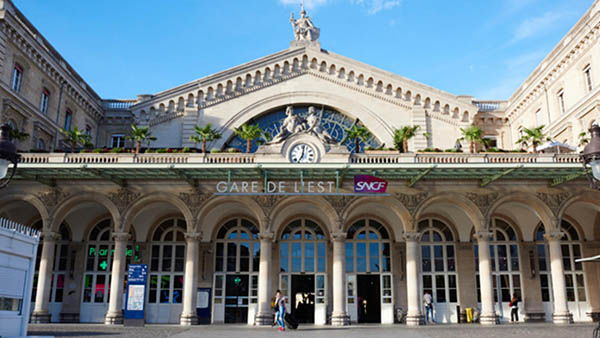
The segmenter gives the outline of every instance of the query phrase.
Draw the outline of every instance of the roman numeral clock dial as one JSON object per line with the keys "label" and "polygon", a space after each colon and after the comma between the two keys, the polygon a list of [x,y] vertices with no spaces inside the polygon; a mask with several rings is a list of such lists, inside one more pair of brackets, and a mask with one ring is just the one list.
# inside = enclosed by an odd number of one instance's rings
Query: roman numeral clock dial
{"label": "roman numeral clock dial", "polygon": [[297,144],[291,149],[290,154],[290,161],[293,163],[314,163],[316,159],[316,153],[313,147],[307,144]]}

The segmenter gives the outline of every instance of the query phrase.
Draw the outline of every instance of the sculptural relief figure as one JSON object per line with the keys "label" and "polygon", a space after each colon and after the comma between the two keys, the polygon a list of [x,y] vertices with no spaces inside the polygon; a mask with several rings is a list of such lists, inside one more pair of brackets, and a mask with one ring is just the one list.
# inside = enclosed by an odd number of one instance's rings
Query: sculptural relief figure
{"label": "sculptural relief figure", "polygon": [[295,40],[299,41],[303,40],[310,41],[314,41],[318,40],[320,33],[320,29],[314,26],[310,17],[306,16],[306,12],[302,4],[301,17],[297,20],[295,20],[293,13],[291,14],[290,21],[292,25],[295,38]]}
{"label": "sculptural relief figure", "polygon": [[318,116],[315,112],[315,108],[311,105],[308,109],[308,116],[306,120],[307,128],[307,132],[311,133],[318,137],[322,142],[332,144],[338,143],[321,125],[321,118],[324,108],[322,108],[320,113]]}
{"label": "sculptural relief figure", "polygon": [[279,143],[283,141],[292,135],[306,130],[306,123],[297,116],[293,114],[293,106],[287,106],[286,111],[286,118],[284,119],[279,133],[273,137],[273,139],[266,144],[274,144]]}

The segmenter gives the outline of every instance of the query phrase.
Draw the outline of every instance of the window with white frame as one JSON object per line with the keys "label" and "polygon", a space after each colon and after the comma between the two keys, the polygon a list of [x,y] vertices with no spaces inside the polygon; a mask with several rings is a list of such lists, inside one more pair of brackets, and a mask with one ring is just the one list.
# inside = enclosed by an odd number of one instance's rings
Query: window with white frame
{"label": "window with white frame", "polygon": [[12,83],[12,88],[15,92],[19,92],[21,88],[23,75],[23,70],[22,66],[18,63],[15,63],[13,68]]}
{"label": "window with white frame", "polygon": [[111,137],[111,144],[112,148],[120,148],[124,147],[125,135],[123,134],[113,134]]}
{"label": "window with white frame", "polygon": [[565,100],[564,95],[564,91],[562,88],[557,94],[557,96],[559,107],[561,114],[564,114],[566,111]]}
{"label": "window with white frame", "polygon": [[422,293],[427,292],[431,295],[436,303],[457,303],[457,279],[454,236],[449,226],[437,219],[430,218],[419,222],[419,230],[421,234],[420,244],[421,250],[421,284],[423,289]]}
{"label": "window with white frame", "polygon": [[152,238],[149,293],[149,303],[174,304],[182,303],[184,278],[185,254],[186,245],[184,233],[186,229],[186,224],[184,220],[176,218],[163,221],[155,230]]}
{"label": "window with white frame", "polygon": [[280,271],[284,272],[303,273],[326,272],[326,240],[325,235],[321,228],[314,222],[308,219],[299,219],[290,223],[284,230],[281,237],[280,250]]}
{"label": "window with white frame", "polygon": [[583,72],[585,84],[585,86],[588,92],[591,92],[593,89],[593,84],[591,72],[591,65],[587,65],[584,69]]}
{"label": "window with white frame", "polygon": [[49,90],[45,88],[43,88],[41,96],[40,106],[40,110],[43,114],[47,114],[50,94]]}

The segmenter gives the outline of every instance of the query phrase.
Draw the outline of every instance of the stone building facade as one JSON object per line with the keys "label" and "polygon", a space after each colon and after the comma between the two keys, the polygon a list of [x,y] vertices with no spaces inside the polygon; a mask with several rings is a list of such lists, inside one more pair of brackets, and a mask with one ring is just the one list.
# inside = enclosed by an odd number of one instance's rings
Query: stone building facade
{"label": "stone building facade", "polygon": [[[509,303],[514,294],[520,299],[519,313],[526,321],[585,322],[600,311],[599,270],[576,262],[576,258],[600,254],[599,193],[587,187],[577,154],[368,152],[360,153],[344,131],[358,124],[370,130],[370,137],[358,143],[361,149],[393,144],[393,129],[408,125],[420,125],[420,133],[408,144],[411,152],[426,148],[454,149],[461,129],[476,124],[499,146],[512,150],[520,125],[530,128],[538,96],[541,80],[554,90],[562,85],[568,110],[563,117],[553,117],[548,129],[557,138],[566,118],[575,127],[566,141],[597,118],[595,86],[577,85],[585,69],[597,72],[592,53],[597,47],[598,5],[596,1],[539,69],[573,66],[544,77],[537,69],[508,101],[480,101],[468,96],[456,96],[320,48],[319,32],[304,14],[295,22],[295,36],[288,49],[165,91],[128,100],[101,100],[60,57],[10,1],[2,1],[3,64],[0,94],[3,100],[2,119],[33,135],[20,149],[34,148],[41,137],[48,149],[57,149],[56,130],[63,127],[67,107],[71,113],[71,125],[89,131],[97,147],[121,147],[132,123],[148,127],[157,138],[150,148],[197,147],[189,140],[195,125],[213,124],[224,136],[208,147],[223,150],[246,146],[232,131],[246,123],[258,124],[275,137],[265,145],[251,144],[251,153],[24,153],[14,182],[0,195],[0,216],[40,229],[43,237],[35,288],[33,322],[60,321],[121,323],[124,289],[109,286],[126,285],[125,267],[132,263],[149,264],[146,322],[195,324],[198,288],[210,289],[210,322],[241,322],[260,325],[272,323],[271,296],[277,288],[290,298],[290,309],[304,323],[343,325],[353,322],[394,323],[402,312],[408,325],[423,324],[422,295],[427,292],[433,295],[438,322],[459,322],[467,308],[477,308],[482,325],[510,321]],[[361,192],[358,184],[366,174],[375,177],[365,183],[387,181],[387,191]],[[38,108],[45,87],[49,93],[48,116]]]}

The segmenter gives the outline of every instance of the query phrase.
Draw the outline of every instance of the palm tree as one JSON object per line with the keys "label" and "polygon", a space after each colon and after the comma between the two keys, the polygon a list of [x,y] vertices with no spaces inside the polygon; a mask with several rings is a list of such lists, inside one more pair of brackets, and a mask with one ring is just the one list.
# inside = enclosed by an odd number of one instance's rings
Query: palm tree
{"label": "palm tree", "polygon": [[272,137],[270,133],[266,131],[263,131],[260,137],[262,139],[257,140],[257,145],[262,145],[270,141],[271,141]]}
{"label": "palm tree", "polygon": [[522,128],[523,133],[520,139],[516,143],[522,145],[526,147],[531,144],[533,148],[533,153],[537,153],[537,146],[545,141],[549,141],[552,139],[546,136],[543,131],[544,125],[542,125],[535,128]]}
{"label": "palm tree", "polygon": [[246,153],[251,153],[251,141],[261,136],[263,133],[261,129],[258,124],[252,125],[244,124],[238,128],[234,129],[235,134],[239,136],[247,142]]}
{"label": "palm tree", "polygon": [[589,143],[590,139],[587,137],[588,133],[584,131],[585,132],[581,132],[578,136],[579,140],[579,144],[578,145],[579,147],[583,147]]}
{"label": "palm tree", "polygon": [[86,134],[83,130],[79,130],[79,129],[75,127],[71,130],[66,130],[61,128],[60,131],[64,136],[63,141],[69,144],[71,148],[71,152],[75,154],[75,149],[79,143],[84,144],[90,142],[91,136]]}
{"label": "palm tree", "polygon": [[202,144],[201,149],[204,154],[206,151],[206,143],[209,142],[220,139],[223,135],[213,128],[209,122],[205,127],[200,127],[197,125],[194,127],[195,135],[190,136],[190,140],[194,142],[195,144],[200,143]]}
{"label": "palm tree", "polygon": [[472,154],[475,150],[475,145],[476,143],[485,144],[485,140],[484,142],[482,135],[483,131],[477,126],[471,126],[465,129],[461,128],[460,129],[460,130],[463,135],[462,139],[467,140],[470,144],[470,151]]}
{"label": "palm tree", "polygon": [[416,136],[417,130],[421,127],[417,125],[413,126],[405,126],[400,129],[394,129],[394,141],[396,148],[402,152],[408,152],[408,140]]}
{"label": "palm tree", "polygon": [[349,139],[354,140],[355,146],[355,152],[358,153],[360,152],[360,141],[366,142],[371,135],[367,128],[363,126],[359,126],[355,124],[349,129],[345,129],[346,135],[342,143]]}
{"label": "palm tree", "polygon": [[150,132],[148,127],[138,127],[134,124],[131,125],[132,130],[131,135],[127,136],[126,139],[132,140],[136,142],[136,153],[140,153],[141,144],[143,141],[147,141],[149,145],[150,140],[151,141],[155,141],[157,138],[151,135],[151,132]]}

